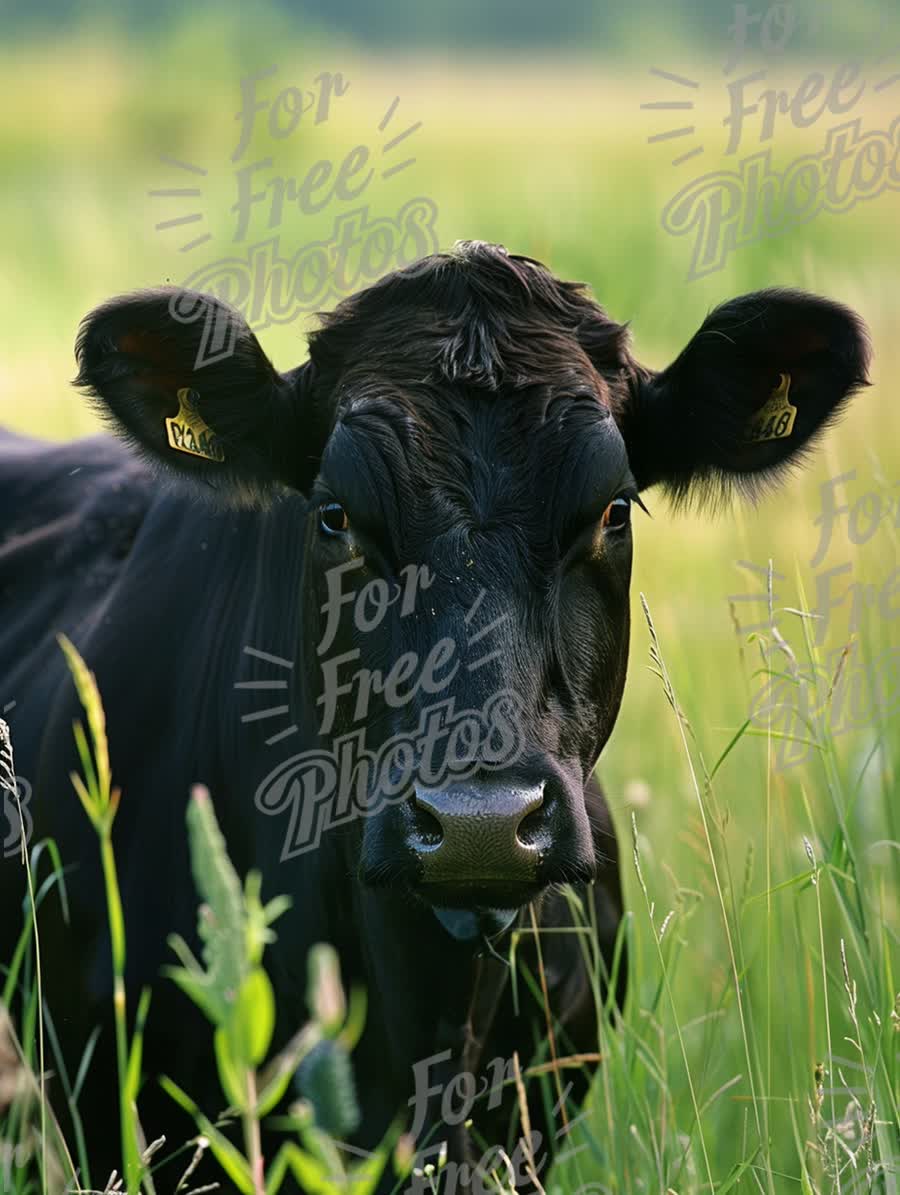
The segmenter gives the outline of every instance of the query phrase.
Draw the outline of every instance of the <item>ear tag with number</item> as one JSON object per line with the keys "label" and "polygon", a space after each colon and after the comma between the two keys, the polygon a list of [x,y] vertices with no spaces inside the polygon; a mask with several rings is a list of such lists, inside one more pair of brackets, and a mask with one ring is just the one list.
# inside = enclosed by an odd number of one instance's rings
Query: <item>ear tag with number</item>
{"label": "ear tag with number", "polygon": [[165,420],[168,443],[175,450],[220,463],[224,461],[224,454],[217,436],[201,417],[194,404],[196,392],[188,388],[177,390],[179,409],[176,415]]}
{"label": "ear tag with number", "polygon": [[791,378],[790,374],[781,374],[779,384],[769,397],[763,407],[754,414],[746,426],[745,433],[747,442],[754,443],[783,439],[789,437],[792,433],[797,412],[797,407],[791,404],[788,397],[790,388]]}

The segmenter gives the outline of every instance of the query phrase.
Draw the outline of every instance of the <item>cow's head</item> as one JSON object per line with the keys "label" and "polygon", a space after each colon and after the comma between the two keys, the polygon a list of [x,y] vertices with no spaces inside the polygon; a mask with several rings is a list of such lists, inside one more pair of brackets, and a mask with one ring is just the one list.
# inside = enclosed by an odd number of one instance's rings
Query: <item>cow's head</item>
{"label": "cow's head", "polygon": [[[591,880],[600,861],[584,797],[585,785],[617,716],[626,673],[633,513],[643,491],[657,484],[678,500],[718,500],[734,488],[753,493],[799,462],[865,379],[868,353],[864,326],[852,312],[824,299],[788,290],[767,290],[730,301],[714,310],[674,362],[660,373],[639,365],[631,353],[627,329],[610,319],[580,285],[558,281],[542,265],[494,246],[469,242],[396,273],[340,304],[310,339],[310,361],[284,374],[275,370],[242,318],[214,301],[169,290],[113,299],[86,318],[78,342],[79,382],[144,455],[232,502],[271,501],[288,490],[306,496],[295,534],[307,536],[304,589],[305,666],[323,743],[365,746],[350,761],[351,792],[331,794],[342,816],[363,805],[359,866],[364,883],[406,886],[434,907],[444,924],[460,936],[499,923],[552,882]],[[197,367],[204,328],[226,342],[222,359]]]}

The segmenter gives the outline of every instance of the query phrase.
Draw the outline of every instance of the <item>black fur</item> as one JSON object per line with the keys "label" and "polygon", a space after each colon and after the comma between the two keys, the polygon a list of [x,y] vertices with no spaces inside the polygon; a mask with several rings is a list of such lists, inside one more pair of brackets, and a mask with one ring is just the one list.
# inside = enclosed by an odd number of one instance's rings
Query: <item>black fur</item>
{"label": "black fur", "polygon": [[[676,500],[719,504],[736,487],[749,495],[780,481],[786,468],[802,461],[824,430],[840,416],[850,398],[866,384],[870,352],[865,325],[851,310],[829,300],[787,289],[770,289],[735,299],[717,306],[673,364],[659,374],[638,373],[634,392],[623,406],[621,418],[632,467],[641,487],[662,482]],[[747,445],[745,431],[749,417],[762,406],[785,372],[791,376],[790,401],[798,410],[790,438]]]}
{"label": "black fur", "polygon": [[[307,404],[301,404],[312,372],[304,366],[284,375],[278,373],[239,314],[215,298],[173,288],[158,288],[138,292],[103,304],[81,323],[74,352],[80,370],[74,384],[91,396],[96,411],[151,464],[175,463],[165,435],[165,418],[178,412],[177,390],[191,387],[197,394],[197,409],[216,432],[225,450],[222,465],[179,453],[178,469],[232,500],[264,501],[279,484],[305,489],[315,475],[326,429],[317,427]],[[209,364],[197,364],[205,321],[215,320],[224,335],[234,337],[230,355]],[[201,313],[189,323],[174,318],[175,309]],[[302,452],[306,441],[312,451]]]}
{"label": "black fur", "polygon": [[[599,924],[600,970],[610,965],[621,907],[615,834],[592,770],[616,720],[625,680],[629,629],[630,529],[600,526],[611,500],[660,482],[678,499],[698,493],[708,498],[775,476],[809,446],[865,379],[867,348],[861,322],[837,304],[791,292],[764,292],[718,307],[671,367],[658,375],[636,363],[625,327],[610,319],[581,285],[558,281],[542,265],[486,244],[468,243],[395,274],[341,303],[310,338],[310,361],[278,374],[241,318],[213,300],[162,290],[113,299],[87,317],[77,338],[78,382],[141,457],[220,502],[193,504],[179,487],[161,487],[143,462],[103,438],[53,448],[11,437],[0,440],[0,499],[9,516],[0,550],[0,674],[15,705],[11,719],[19,769],[34,785],[35,835],[56,837],[70,872],[71,924],[48,899],[43,934],[47,998],[72,1067],[96,1023],[107,1022],[82,1102],[96,1184],[117,1163],[108,939],[96,842],[69,784],[75,697],[54,639],[69,634],[95,672],[106,704],[114,779],[124,790],[115,832],[129,936],[128,981],[132,1009],[141,984],[153,985],[141,1110],[147,1135],[181,1141],[192,1131],[153,1081],[167,1071],[212,1114],[220,1107],[208,1028],[171,983],[159,980],[170,931],[194,939],[197,900],[188,865],[183,813],[191,783],[206,782],[238,869],[261,868],[267,896],[287,891],[295,901],[266,957],[278,999],[280,1044],[303,1022],[307,949],[323,938],[338,946],[345,980],[369,990],[368,1027],[354,1058],[364,1115],[356,1144],[373,1147],[411,1095],[413,1065],[447,1047],[452,1053],[445,1077],[518,1049],[526,1058],[545,1015],[534,1003],[515,1008],[504,967],[450,938],[434,916],[409,839],[410,799],[378,808],[325,832],[317,849],[281,863],[287,820],[260,813],[253,794],[279,759],[315,747],[325,749],[361,724],[352,693],[343,693],[326,730],[320,705],[329,658],[356,651],[360,665],[385,673],[409,652],[421,662],[442,639],[454,645],[460,665],[441,691],[461,710],[479,709],[501,689],[518,695],[524,749],[505,781],[541,778],[546,825],[534,904],[541,927],[560,926],[569,918],[559,884],[573,881]],[[328,575],[351,560],[362,560],[348,589],[399,577],[407,565],[426,566],[432,582],[406,617],[395,607],[366,633],[343,616],[328,653],[319,653],[329,604]],[[597,1012],[577,937],[556,933],[545,940],[551,1006],[563,1049],[589,1053],[596,1048]],[[237,680],[272,680],[272,669],[242,653],[247,644],[293,663],[284,698],[298,732],[273,751],[264,744],[276,725],[239,720],[265,703],[234,687]],[[182,386],[197,391],[199,412],[225,446],[222,464],[171,450],[163,427]],[[791,439],[746,445],[746,424],[785,370],[792,374],[798,424]],[[418,691],[396,706],[377,691],[362,720],[370,751],[417,726],[432,698]],[[202,325],[173,319],[172,302],[208,303],[235,332],[231,357],[197,367]],[[351,531],[336,539],[320,531],[318,507],[327,501],[344,505]],[[17,864],[2,863],[2,908],[20,907],[23,881]],[[466,1133],[451,1131],[451,1157],[463,1157]],[[7,952],[18,926],[1,918]],[[428,1125],[443,1135],[438,1099]],[[481,767],[472,781],[491,792]]]}

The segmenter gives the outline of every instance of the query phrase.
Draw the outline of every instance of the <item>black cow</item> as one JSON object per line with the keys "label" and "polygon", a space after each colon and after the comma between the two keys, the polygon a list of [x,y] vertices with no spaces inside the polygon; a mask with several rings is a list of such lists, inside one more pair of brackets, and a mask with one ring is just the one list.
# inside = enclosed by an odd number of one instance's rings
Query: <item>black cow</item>
{"label": "black cow", "polygon": [[[69,782],[76,699],[54,636],[65,631],[95,671],[106,706],[115,782],[124,789],[115,835],[129,936],[128,989],[154,986],[144,1061],[149,1076],[166,1071],[212,1112],[220,1107],[208,1029],[171,982],[158,978],[172,930],[193,940],[197,901],[188,866],[184,811],[192,782],[208,784],[236,867],[262,869],[265,892],[294,898],[265,959],[277,992],[279,1044],[305,1020],[305,957],[316,940],[336,944],[346,984],[362,983],[370,994],[366,1032],[353,1058],[364,1112],[357,1144],[373,1146],[413,1092],[413,1065],[448,1050],[443,1076],[531,1050],[539,1004],[514,1003],[502,955],[511,924],[567,922],[566,882],[594,909],[602,955],[609,966],[621,911],[615,832],[591,773],[616,719],[627,670],[632,509],[654,484],[683,501],[762,489],[800,460],[866,379],[866,332],[855,314],[825,299],[787,290],[766,290],[718,306],[670,368],[655,373],[632,357],[627,333],[576,284],[558,281],[541,264],[483,243],[466,243],[394,274],[340,304],[311,337],[309,362],[280,374],[241,317],[213,299],[161,289],[113,299],[87,316],[77,340],[78,382],[129,447],[101,437],[55,447],[9,435],[0,441],[0,703],[15,701],[10,718],[19,772],[31,782],[35,836],[53,835],[69,865],[70,924],[48,899],[43,934],[45,992],[71,1066],[110,1005],[111,966],[96,841]],[[542,959],[561,1052],[596,1050],[598,1011],[577,935],[545,934]],[[105,1027],[82,1102],[96,1182],[118,1161],[110,1027]],[[147,1136],[189,1134],[170,1101],[148,1080],[140,1103]],[[3,910],[22,898],[20,866],[2,863]],[[460,1157],[466,1131],[437,1131]],[[210,327],[225,348],[208,354]],[[522,953],[536,975],[533,944]]]}

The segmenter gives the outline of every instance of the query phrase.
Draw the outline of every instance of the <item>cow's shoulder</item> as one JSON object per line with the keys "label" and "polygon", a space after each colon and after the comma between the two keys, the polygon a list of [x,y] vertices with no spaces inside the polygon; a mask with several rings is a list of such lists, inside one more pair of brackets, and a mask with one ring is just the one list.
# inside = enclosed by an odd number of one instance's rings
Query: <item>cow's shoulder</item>
{"label": "cow's shoulder", "polygon": [[109,437],[96,436],[58,445],[0,430],[0,581],[9,586],[40,574],[45,585],[100,554],[121,555],[153,497],[152,478],[146,466],[134,458],[123,445]]}
{"label": "cow's shoulder", "polygon": [[112,438],[96,436],[60,445],[0,430],[0,672],[7,685],[21,687],[24,676],[45,665],[47,653],[56,654],[55,631],[72,633],[109,590],[132,546],[153,498],[153,480],[147,469]]}
{"label": "cow's shoulder", "polygon": [[97,435],[63,443],[54,443],[0,429],[0,540],[6,541],[69,513],[84,509],[100,492],[111,495],[148,494],[150,478],[147,467],[133,456],[124,445],[109,436]]}

